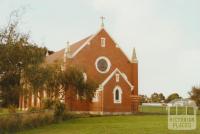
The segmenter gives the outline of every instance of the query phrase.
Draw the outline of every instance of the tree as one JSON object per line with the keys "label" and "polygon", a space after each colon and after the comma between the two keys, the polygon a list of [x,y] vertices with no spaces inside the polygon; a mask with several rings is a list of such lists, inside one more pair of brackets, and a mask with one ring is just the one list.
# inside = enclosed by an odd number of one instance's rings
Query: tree
{"label": "tree", "polygon": [[170,95],[169,95],[166,100],[165,102],[169,103],[169,102],[173,100],[183,98],[181,97],[180,97],[178,93],[174,93]]}
{"label": "tree", "polygon": [[197,106],[200,107],[200,87],[195,87],[195,86],[191,88],[193,89],[189,92],[190,98],[191,99],[195,101]]}
{"label": "tree", "polygon": [[0,109],[1,111],[2,100],[3,102],[2,97],[2,92],[0,88]]}
{"label": "tree", "polygon": [[165,100],[165,96],[161,93],[158,95],[160,102],[164,102]]}
{"label": "tree", "polygon": [[70,106],[68,107],[72,108],[73,106],[73,99],[74,99],[78,96],[79,99],[82,100],[84,99],[88,101],[91,101],[93,96],[94,96],[94,92],[95,92],[98,86],[98,83],[94,81],[90,78],[88,76],[87,80],[84,79],[83,72],[80,68],[74,66],[68,67],[65,71],[61,73],[60,81],[61,81],[62,88],[66,94],[67,91],[69,95],[67,100],[71,101],[69,102]]}
{"label": "tree", "polygon": [[63,76],[62,70],[60,68],[59,64],[54,64],[52,65],[45,65],[45,70],[48,72],[45,74],[46,79],[44,84],[44,88],[47,92],[47,97],[52,100],[58,98],[58,96],[61,96],[61,99],[64,99],[64,94],[63,90],[64,86],[63,84],[68,84],[63,81],[67,82]]}
{"label": "tree", "polygon": [[[24,95],[28,95],[28,96],[32,94],[34,94],[36,98],[40,100],[40,104],[42,101],[42,94],[45,89],[46,91],[46,85],[49,78],[52,73],[54,73],[49,67],[45,67],[41,65],[36,65],[32,66],[28,68],[27,69],[23,74],[22,79],[23,79],[21,83],[21,84],[23,87],[23,91]],[[41,94],[38,94],[39,93]]]}
{"label": "tree", "polygon": [[140,103],[142,104],[143,103],[147,103],[149,99],[147,96],[148,95],[140,95]]}
{"label": "tree", "polygon": [[20,92],[21,86],[20,88],[21,73],[24,72],[29,71],[31,67],[36,65],[36,66],[43,62],[45,56],[46,48],[41,48],[39,47],[35,44],[30,42],[29,39],[29,35],[18,32],[17,28],[18,24],[18,20],[14,20],[10,19],[7,27],[1,28],[0,35],[0,76],[1,74],[0,82],[0,86],[2,90],[3,102],[3,106],[7,106],[11,104],[18,105],[19,94]]}
{"label": "tree", "polygon": [[[0,88],[2,92],[4,107],[13,104],[18,105],[20,93],[22,95],[28,95],[33,92],[40,100],[41,96],[38,95],[38,91],[39,92],[46,90],[49,98],[54,99],[58,98],[62,94],[64,97],[66,90],[67,92],[70,88],[75,94],[79,95],[80,99],[85,98],[88,100],[91,100],[93,96],[98,84],[89,78],[85,82],[81,69],[74,67],[70,67],[66,70],[62,71],[59,64],[49,65],[45,65],[44,60],[47,49],[45,48],[39,47],[34,43],[29,42],[29,35],[18,32],[17,28],[18,24],[18,20],[10,20],[7,27],[3,28],[0,32]],[[54,53],[49,51],[47,52]]]}
{"label": "tree", "polygon": [[[24,75],[25,77],[28,81],[29,85],[28,90],[32,89],[31,90],[31,92],[34,92],[41,101],[41,99],[39,95],[38,97],[37,92],[42,92],[40,91],[46,90],[47,92],[47,96],[46,100],[51,100],[56,101],[61,100],[65,100],[65,96],[67,91],[69,94],[68,99],[66,99],[72,102],[67,102],[71,105],[69,107],[73,107],[72,103],[74,98],[78,95],[80,99],[81,100],[86,99],[84,100],[91,101],[98,86],[98,84],[94,81],[88,77],[87,82],[84,78],[82,69],[79,68],[74,66],[68,67],[66,70],[62,71],[59,65],[61,64],[54,64],[52,65],[45,65],[35,68],[37,69],[32,69]],[[37,80],[40,79],[40,81]]]}
{"label": "tree", "polygon": [[153,93],[151,96],[151,100],[152,102],[156,102],[159,103],[164,101],[165,100],[165,96],[161,93]]}

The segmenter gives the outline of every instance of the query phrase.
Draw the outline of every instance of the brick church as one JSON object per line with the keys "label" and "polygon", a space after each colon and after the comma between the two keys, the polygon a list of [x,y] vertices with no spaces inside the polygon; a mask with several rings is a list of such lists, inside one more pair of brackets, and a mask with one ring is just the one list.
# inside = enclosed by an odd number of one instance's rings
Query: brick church
{"label": "brick church", "polygon": [[[100,81],[99,87],[98,87],[92,100],[92,102],[82,101],[78,99],[70,100],[65,99],[65,103],[73,103],[72,111],[79,112],[87,112],[97,114],[129,114],[138,111],[139,100],[138,91],[138,61],[136,55],[135,49],[133,49],[132,56],[131,58],[127,57],[120,47],[109,34],[104,27],[103,22],[100,30],[96,33],[85,38],[73,44],[68,43],[67,47],[46,57],[46,64],[52,64],[59,61],[59,62],[64,63],[65,66],[71,65],[75,65],[84,68],[84,77],[87,78],[88,76],[93,79]],[[21,106],[23,109],[23,102],[21,102]]]}

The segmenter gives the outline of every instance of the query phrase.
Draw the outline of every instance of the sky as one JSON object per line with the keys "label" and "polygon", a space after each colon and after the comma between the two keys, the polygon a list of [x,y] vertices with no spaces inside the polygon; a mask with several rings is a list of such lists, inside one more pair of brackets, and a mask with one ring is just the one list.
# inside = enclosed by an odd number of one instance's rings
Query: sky
{"label": "sky", "polygon": [[12,11],[18,9],[22,15],[19,28],[21,31],[30,33],[31,40],[51,50],[57,51],[65,47],[68,40],[71,44],[72,43],[97,32],[100,28],[101,21],[99,16],[105,16],[104,24],[106,29],[127,55],[131,56],[132,49],[135,47],[137,52],[137,56],[139,61],[139,93],[148,95],[149,96],[155,92],[162,93],[166,96],[172,93],[178,92],[183,97],[188,97],[188,93],[191,89],[192,86],[200,86],[200,4],[200,0],[115,0],[0,0],[0,27],[5,26],[9,19],[9,16]]}

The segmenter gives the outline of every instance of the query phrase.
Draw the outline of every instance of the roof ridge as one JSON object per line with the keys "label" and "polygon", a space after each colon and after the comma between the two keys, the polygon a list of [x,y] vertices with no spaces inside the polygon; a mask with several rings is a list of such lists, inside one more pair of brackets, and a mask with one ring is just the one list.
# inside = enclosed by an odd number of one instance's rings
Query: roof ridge
{"label": "roof ridge", "polygon": [[[51,63],[57,60],[63,60],[64,54],[64,52],[66,48],[62,48],[64,49],[61,49],[50,55],[46,57],[46,61],[47,63]],[[72,54],[74,54],[77,50],[78,49],[81,47],[82,47],[83,44],[91,37],[93,36],[91,35],[89,36],[88,36],[70,45],[71,53]]]}

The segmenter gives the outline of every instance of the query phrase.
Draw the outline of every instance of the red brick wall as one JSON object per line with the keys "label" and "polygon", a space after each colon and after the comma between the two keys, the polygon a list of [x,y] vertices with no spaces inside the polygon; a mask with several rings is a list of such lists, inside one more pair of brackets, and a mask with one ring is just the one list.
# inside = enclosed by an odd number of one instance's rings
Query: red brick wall
{"label": "red brick wall", "polygon": [[[122,77],[120,77],[120,81],[118,82],[116,82],[115,76],[105,85],[104,89],[103,94],[104,99],[103,100],[104,112],[131,112],[131,88],[127,83]],[[114,103],[114,98],[113,91],[116,86],[119,86],[121,88],[122,92],[122,102],[120,103]]]}
{"label": "red brick wall", "polygon": [[98,95],[99,95],[98,100],[98,102],[94,102],[90,103],[90,111],[102,111],[103,109],[102,95],[102,91],[100,91]]}
{"label": "red brick wall", "polygon": [[138,95],[138,64],[136,63],[132,63],[132,80],[131,78],[132,81],[131,82],[134,86],[133,95]]}
{"label": "red brick wall", "polygon": [[[134,86],[134,92],[131,94],[138,95],[138,69],[137,64],[130,63],[130,62],[121,50],[120,48],[116,47],[115,43],[105,31],[106,30],[102,30],[90,41],[90,45],[88,45],[79,52],[74,58],[70,59],[67,60],[67,65],[71,64],[76,65],[84,70],[90,78],[92,78],[98,82],[101,83],[117,68],[123,73],[125,73],[128,79]],[[107,111],[131,111],[131,99],[130,94],[131,96],[130,88],[125,81],[119,83],[121,87],[124,91],[123,92],[123,96],[124,94],[122,105],[116,104],[112,104],[113,103],[113,99],[108,99],[113,97],[112,91],[116,84],[112,79],[108,84],[109,86],[106,85],[103,95],[103,104],[109,104],[108,106],[104,105],[104,110]],[[96,69],[95,64],[96,59],[101,56],[105,56],[109,59],[111,63],[111,67],[108,73],[103,74],[99,73]],[[97,111],[102,109],[101,94],[103,93],[100,93],[100,97],[99,102],[90,104],[89,105],[82,102],[78,102],[74,101],[76,107],[73,109],[76,110],[83,111],[89,109],[93,111]],[[106,38],[106,47],[101,47],[101,39],[102,37]]]}
{"label": "red brick wall", "polygon": [[[81,67],[86,71],[89,76],[100,82],[103,82],[107,76],[111,73],[117,68],[119,68],[119,70],[125,73],[130,81],[131,81],[132,77],[132,67],[130,62],[129,61],[119,48],[117,48],[115,44],[109,36],[103,29],[96,37],[91,40],[90,45],[88,45],[79,52],[72,60],[72,64],[76,64]],[[101,56],[106,56],[110,60],[112,65],[110,70],[109,72],[105,74],[101,74],[96,70],[95,66],[95,62],[98,57],[100,57]],[[101,37],[105,37],[106,39],[106,47],[101,47],[101,45],[100,43]]]}
{"label": "red brick wall", "polygon": [[67,108],[71,111],[89,111],[89,102],[84,100],[77,99],[77,97],[75,93],[74,94],[73,90],[67,90],[66,94],[65,95],[65,103]]}

